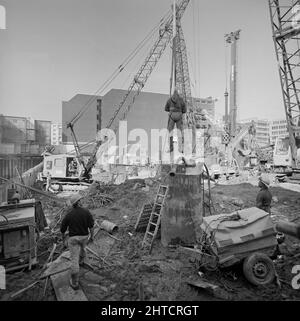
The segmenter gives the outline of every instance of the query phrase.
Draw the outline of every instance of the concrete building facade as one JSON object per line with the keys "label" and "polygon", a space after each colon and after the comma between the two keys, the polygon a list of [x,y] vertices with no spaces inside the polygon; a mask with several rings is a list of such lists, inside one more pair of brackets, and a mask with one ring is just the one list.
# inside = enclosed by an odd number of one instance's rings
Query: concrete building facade
{"label": "concrete building facade", "polygon": [[86,109],[82,116],[79,120],[74,123],[74,131],[78,140],[79,144],[84,144],[91,141],[95,139],[97,131],[101,122],[101,118],[99,121],[99,113],[98,113],[100,96],[78,94],[68,101],[62,101],[62,140],[63,144],[72,145],[73,141],[70,130],[67,126],[68,123],[72,121],[75,116],[84,108]]}
{"label": "concrete building facade", "polygon": [[45,146],[51,143],[50,139],[51,131],[51,121],[35,120],[30,118],[13,116],[8,116],[0,115],[0,154],[4,155],[27,154],[36,155],[40,155],[43,151]]}
{"label": "concrete building facade", "polygon": [[204,110],[205,110],[210,119],[215,119],[215,102],[218,100],[211,98],[213,97],[209,97],[205,98],[196,98],[194,99],[194,103],[195,103],[197,108]]}
{"label": "concrete building facade", "polygon": [[279,138],[284,138],[289,136],[287,125],[287,121],[284,119],[279,119],[281,120],[276,120],[270,121],[270,141],[271,143],[275,143],[276,139]]}
{"label": "concrete building facade", "polygon": [[256,126],[256,139],[259,146],[266,146],[270,144],[269,127],[269,121],[264,119],[265,120],[257,120],[255,124]]}
{"label": "concrete building facade", "polygon": [[262,147],[270,144],[270,127],[269,120],[265,119],[252,118],[248,119],[247,119],[239,121],[239,124],[244,125],[250,125],[253,120],[256,128],[256,141],[258,145]]}
{"label": "concrete building facade", "polygon": [[40,145],[50,145],[51,143],[51,121],[37,120],[35,120],[35,141]]}
{"label": "concrete building facade", "polygon": [[274,144],[277,138],[285,138],[289,136],[286,119],[266,120],[261,120],[254,118],[255,119],[249,119],[241,121],[240,123],[246,124],[250,124],[252,120],[254,120],[256,127],[256,137],[257,141],[260,146],[265,146],[269,144]]}
{"label": "concrete building facade", "polygon": [[[95,139],[98,130],[102,128],[106,128],[109,121],[122,100],[127,91],[118,89],[112,89],[102,97],[96,96],[83,95],[79,94],[73,97],[70,101],[62,103],[62,119],[63,123],[62,128],[63,133],[62,136],[63,144],[73,144],[70,129],[67,128],[66,124],[71,121],[74,116],[90,101],[89,107],[74,126],[74,130],[79,143],[85,144]],[[128,133],[134,129],[141,128],[145,130],[150,138],[151,130],[155,129],[160,130],[167,127],[168,115],[164,109],[166,103],[170,95],[147,92],[141,92],[136,99],[125,120],[127,120],[127,129]],[[209,117],[215,118],[215,100],[211,97],[203,99],[197,98],[194,100],[200,108],[205,109]],[[116,119],[122,118],[126,104]],[[130,96],[126,101],[131,101]]]}
{"label": "concrete building facade", "polygon": [[58,123],[51,123],[51,145],[57,146],[58,145],[62,144],[62,124]]}

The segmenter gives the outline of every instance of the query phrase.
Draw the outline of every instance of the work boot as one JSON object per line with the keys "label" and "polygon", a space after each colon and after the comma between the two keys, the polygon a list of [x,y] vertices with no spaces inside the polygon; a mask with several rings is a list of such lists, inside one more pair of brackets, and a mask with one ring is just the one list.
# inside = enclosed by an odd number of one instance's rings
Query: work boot
{"label": "work boot", "polygon": [[79,266],[82,267],[87,263],[88,263],[86,258],[83,258],[79,260]]}
{"label": "work boot", "polygon": [[78,278],[77,274],[71,274],[70,281],[70,285],[74,290],[78,290],[79,289],[79,285]]}

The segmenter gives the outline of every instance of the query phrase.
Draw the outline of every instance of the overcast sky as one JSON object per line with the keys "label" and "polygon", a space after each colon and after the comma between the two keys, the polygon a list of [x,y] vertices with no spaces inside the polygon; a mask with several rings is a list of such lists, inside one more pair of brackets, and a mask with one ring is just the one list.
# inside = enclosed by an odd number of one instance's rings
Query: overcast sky
{"label": "overcast sky", "polygon": [[[13,116],[28,116],[38,119],[61,121],[61,101],[71,99],[76,93],[93,94],[124,59],[159,21],[171,6],[173,0],[6,0],[0,0],[0,4],[5,6],[7,17],[7,29],[0,32],[0,113]],[[217,106],[217,113],[223,113],[224,107],[225,71],[225,53],[224,34],[238,29],[242,29],[238,47],[238,118],[254,117],[274,119],[285,118],[271,29],[267,0],[191,0],[183,18],[182,24],[186,40],[194,95],[205,97],[212,96],[219,99]],[[168,48],[145,86],[144,91],[169,93],[170,63],[170,49]],[[134,74],[143,62],[149,48],[149,43],[120,76],[103,94],[111,88],[127,88]]]}

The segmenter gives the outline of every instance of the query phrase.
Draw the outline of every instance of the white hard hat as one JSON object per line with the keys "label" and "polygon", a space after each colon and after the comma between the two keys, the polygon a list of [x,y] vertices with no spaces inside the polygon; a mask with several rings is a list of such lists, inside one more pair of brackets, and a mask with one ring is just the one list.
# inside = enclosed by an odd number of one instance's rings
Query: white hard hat
{"label": "white hard hat", "polygon": [[269,187],[270,185],[270,181],[269,177],[265,174],[262,174],[259,178],[260,182],[262,182],[265,186]]}
{"label": "white hard hat", "polygon": [[72,195],[70,199],[71,204],[73,205],[75,204],[83,198],[83,196],[79,194],[74,194],[76,195]]}

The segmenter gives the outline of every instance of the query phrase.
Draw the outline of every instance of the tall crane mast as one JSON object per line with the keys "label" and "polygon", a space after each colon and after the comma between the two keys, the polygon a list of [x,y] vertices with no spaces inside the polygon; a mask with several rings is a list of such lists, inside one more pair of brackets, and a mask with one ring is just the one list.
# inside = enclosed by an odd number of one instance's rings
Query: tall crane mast
{"label": "tall crane mast", "polygon": [[[223,138],[223,142],[225,145],[225,159],[226,165],[230,167],[235,166],[236,162],[233,156],[233,152],[237,145],[249,130],[244,128],[241,132],[237,133],[237,42],[240,38],[240,34],[241,30],[238,30],[225,35],[225,42],[230,45],[230,91],[228,94],[227,81],[227,65],[226,65],[226,88],[224,96],[225,96],[225,128]],[[227,101],[229,96],[229,102]],[[227,64],[227,59],[226,60],[226,64]]]}
{"label": "tall crane mast", "polygon": [[241,29],[236,31],[229,34],[225,35],[226,42],[230,44],[231,51],[230,76],[230,82],[229,105],[229,115],[228,112],[228,99],[227,101],[228,96],[227,89],[225,95],[225,105],[226,103],[225,112],[225,117],[229,124],[228,123],[230,137],[235,137],[237,128],[236,129],[237,117],[237,41],[239,41]]}
{"label": "tall crane mast", "polygon": [[292,157],[292,167],[299,167],[299,163],[297,161],[297,136],[300,132],[300,100],[299,96],[300,90],[300,46],[299,42],[300,26],[299,22],[300,18],[300,5],[299,1],[289,0],[269,0],[269,6],[271,21],[274,44],[278,66],[286,118]]}

